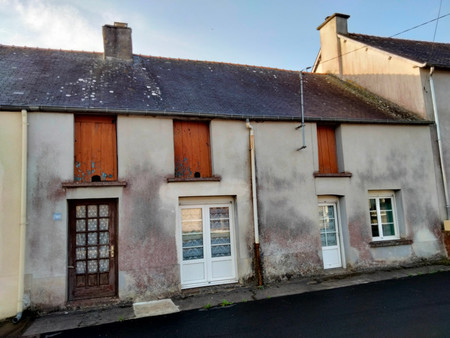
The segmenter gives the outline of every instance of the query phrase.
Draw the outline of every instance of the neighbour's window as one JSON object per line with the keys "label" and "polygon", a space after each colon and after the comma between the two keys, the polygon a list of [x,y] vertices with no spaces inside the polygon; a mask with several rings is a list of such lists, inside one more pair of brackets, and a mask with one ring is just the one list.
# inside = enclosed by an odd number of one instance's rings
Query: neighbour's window
{"label": "neighbour's window", "polygon": [[337,156],[336,147],[335,127],[326,125],[317,125],[317,138],[318,144],[319,166],[319,173],[327,174],[332,173],[339,173]]}
{"label": "neighbour's window", "polygon": [[83,115],[79,116],[75,116],[75,147],[74,180],[79,182],[117,181],[117,156],[116,133],[116,118],[111,116],[90,116]]}
{"label": "neighbour's window", "polygon": [[373,240],[390,240],[399,238],[398,226],[396,217],[395,202],[395,198],[394,193],[370,193],[369,199],[370,221]]}
{"label": "neighbour's window", "polygon": [[173,122],[174,132],[175,173],[175,177],[182,178],[198,178],[211,177],[212,175],[210,146],[209,123],[201,121],[175,121]]}

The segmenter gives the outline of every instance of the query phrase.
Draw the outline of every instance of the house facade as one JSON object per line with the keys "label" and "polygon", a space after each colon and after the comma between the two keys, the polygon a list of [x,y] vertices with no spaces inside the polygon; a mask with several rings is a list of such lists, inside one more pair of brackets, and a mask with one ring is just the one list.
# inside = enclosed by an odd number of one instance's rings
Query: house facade
{"label": "house facade", "polygon": [[446,221],[450,219],[449,185],[446,177],[450,172],[450,163],[448,159],[450,154],[450,99],[448,95],[448,89],[450,85],[450,44],[373,36],[348,32],[348,26],[347,22],[350,16],[345,14],[335,13],[329,17],[318,27],[321,41],[321,49],[314,66],[314,72],[321,73],[335,74],[344,80],[352,82],[384,98],[409,110],[419,116],[436,122],[436,126],[431,129],[438,187],[440,192],[441,219]]}
{"label": "house facade", "polygon": [[[112,298],[124,301],[152,300],[177,295],[187,289],[234,283],[255,283],[259,273],[265,282],[301,276],[321,275],[325,269],[371,269],[440,258],[444,253],[440,229],[440,213],[429,121],[329,75],[309,74],[259,67],[140,56],[131,54],[131,30],[123,25],[105,26],[105,54],[0,46],[0,66],[9,73],[1,79],[0,114],[2,121],[23,111],[28,114],[27,218],[24,293],[33,308],[47,309],[60,308],[86,300],[102,301]],[[119,35],[125,42],[108,49],[109,33]],[[304,109],[301,109],[301,82],[304,88]],[[16,156],[5,150],[2,156]]]}

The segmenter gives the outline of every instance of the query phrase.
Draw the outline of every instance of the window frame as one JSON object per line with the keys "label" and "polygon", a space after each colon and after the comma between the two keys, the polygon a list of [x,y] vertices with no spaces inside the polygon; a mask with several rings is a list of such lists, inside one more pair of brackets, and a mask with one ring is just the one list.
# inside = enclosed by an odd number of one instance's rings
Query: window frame
{"label": "window frame", "polygon": [[[368,212],[370,228],[371,236],[373,241],[385,241],[396,240],[400,239],[399,225],[399,221],[397,213],[396,200],[394,191],[371,191],[368,196],[369,208],[369,214]],[[381,210],[380,205],[380,200],[383,199],[387,199],[387,198],[391,199],[392,215],[392,220],[394,232],[394,235],[389,235],[385,236],[383,231],[382,212],[388,210]],[[375,200],[376,213],[377,217],[377,223],[372,223],[371,214],[375,210],[372,210],[370,204],[372,199]],[[372,227],[376,224],[378,228],[378,236],[374,236]]]}

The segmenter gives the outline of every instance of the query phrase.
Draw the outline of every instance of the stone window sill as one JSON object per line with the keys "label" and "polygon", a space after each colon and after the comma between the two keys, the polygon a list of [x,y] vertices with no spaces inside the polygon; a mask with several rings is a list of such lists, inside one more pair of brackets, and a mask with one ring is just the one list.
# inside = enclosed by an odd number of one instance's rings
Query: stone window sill
{"label": "stone window sill", "polygon": [[172,177],[167,177],[167,181],[168,183],[181,182],[220,182],[221,180],[221,176],[204,177],[196,178],[186,178],[178,177],[170,176]]}
{"label": "stone window sill", "polygon": [[382,247],[398,246],[405,245],[410,245],[414,242],[412,240],[408,239],[398,239],[394,240],[389,240],[381,241],[383,240],[369,242],[369,246],[373,248]]}
{"label": "stone window sill", "polygon": [[104,181],[100,182],[63,182],[62,185],[63,188],[82,188],[87,187],[85,188],[100,187],[126,187],[127,183],[128,182],[122,181]]}
{"label": "stone window sill", "polygon": [[348,172],[334,173],[326,173],[314,172],[313,175],[315,177],[352,177],[352,173]]}

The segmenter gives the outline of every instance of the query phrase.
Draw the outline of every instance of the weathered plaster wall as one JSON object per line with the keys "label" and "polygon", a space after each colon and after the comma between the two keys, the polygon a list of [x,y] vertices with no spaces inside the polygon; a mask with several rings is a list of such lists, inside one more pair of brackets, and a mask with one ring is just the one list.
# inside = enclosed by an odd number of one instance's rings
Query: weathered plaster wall
{"label": "weathered plaster wall", "polygon": [[[363,266],[388,263],[395,261],[409,261],[420,258],[431,258],[441,255],[443,251],[440,236],[440,228],[439,207],[435,182],[433,160],[428,126],[388,126],[342,125],[342,140],[345,169],[353,174],[343,190],[331,181],[318,192],[322,194],[332,190],[346,197],[349,237],[349,246],[346,250],[346,258],[351,266]],[[368,244],[371,240],[369,216],[367,202],[370,190],[396,190],[397,211],[400,216],[400,237],[413,240],[413,245],[385,248],[370,248]]]}
{"label": "weathered plaster wall", "polygon": [[[119,219],[118,226],[118,285],[120,298],[136,300],[162,297],[180,290],[180,254],[181,230],[177,214],[179,199],[183,197],[230,196],[235,200],[236,232],[236,251],[239,279],[244,281],[252,277],[252,246],[253,240],[250,193],[248,135],[244,122],[212,121],[210,126],[213,173],[222,177],[220,182],[187,182],[167,183],[167,177],[174,176],[173,128],[171,119],[147,117],[117,117],[118,163],[119,180],[128,182],[126,187],[98,187],[61,189],[61,182],[73,180],[73,114],[54,114],[37,113],[30,115],[29,184],[29,221],[26,288],[31,295],[32,306],[44,308],[65,306],[67,298],[67,243],[68,237],[67,199],[118,198]],[[62,219],[58,222],[53,220],[54,213],[60,213]]]}
{"label": "weathered plaster wall", "polygon": [[[64,181],[73,180],[73,139],[73,115],[67,114],[29,113],[28,158],[28,219],[27,240],[26,271],[27,276],[25,290],[30,293],[33,306],[44,307],[54,307],[65,303],[66,299],[67,249],[67,205],[65,192],[60,185]],[[54,220],[54,214],[60,214],[62,220]]]}
{"label": "weathered plaster wall", "polygon": [[19,268],[20,217],[21,179],[21,165],[22,143],[21,139],[22,131],[22,123],[21,112],[0,112],[0,298],[1,302],[0,309],[0,319],[16,315],[17,307]]}
{"label": "weathered plaster wall", "polygon": [[121,298],[150,299],[178,291],[180,286],[181,236],[181,229],[177,214],[179,197],[235,196],[238,219],[236,233],[238,269],[239,279],[247,279],[251,273],[251,259],[249,250],[251,242],[251,221],[249,193],[248,144],[248,133],[243,122],[211,121],[210,132],[213,173],[222,177],[221,182],[181,182],[167,183],[167,177],[174,175],[173,127],[171,119],[128,117],[118,117],[118,136],[119,178],[129,183],[124,190],[120,215],[119,238],[119,268],[120,272],[119,289]]}
{"label": "weathered plaster wall", "polygon": [[[450,192],[450,98],[449,94],[450,82],[450,71],[439,70],[435,70],[433,77],[436,97],[437,111],[439,115],[439,119],[441,136],[441,142],[443,154],[443,162],[447,177],[447,188]],[[436,168],[440,174],[439,168],[438,153],[436,148],[435,152],[436,156]],[[442,184],[442,179],[440,175],[438,184]],[[448,219],[445,211],[443,219]],[[444,198],[441,204],[445,205]],[[437,138],[436,136],[433,140],[434,142]],[[431,98],[431,94],[427,96]]]}
{"label": "weathered plaster wall", "polygon": [[[348,267],[357,269],[409,262],[424,258],[435,258],[443,254],[440,236],[440,220],[432,152],[428,126],[341,125],[337,136],[342,147],[341,151],[340,170],[352,172],[353,177],[313,177],[313,172],[317,170],[317,144],[314,124],[306,124],[307,148],[297,152],[301,139],[300,131],[295,131],[295,123],[255,123],[261,240],[265,281],[291,276],[313,274],[322,271],[322,257],[317,210],[318,196],[334,196],[338,197],[343,240],[343,257]],[[395,190],[399,225],[400,237],[413,240],[413,244],[378,248],[372,248],[369,244],[372,240],[369,217],[368,204],[369,191],[374,190]]]}
{"label": "weathered plaster wall", "polygon": [[302,138],[301,131],[295,129],[297,123],[266,122],[264,123],[255,123],[255,135],[259,218],[264,277],[268,281],[279,278],[303,274],[313,274],[321,269],[321,257],[320,234],[318,226],[317,201],[313,177],[314,168],[313,163],[314,149],[311,145],[313,124],[306,124],[306,130],[307,148],[297,152],[302,145]]}

